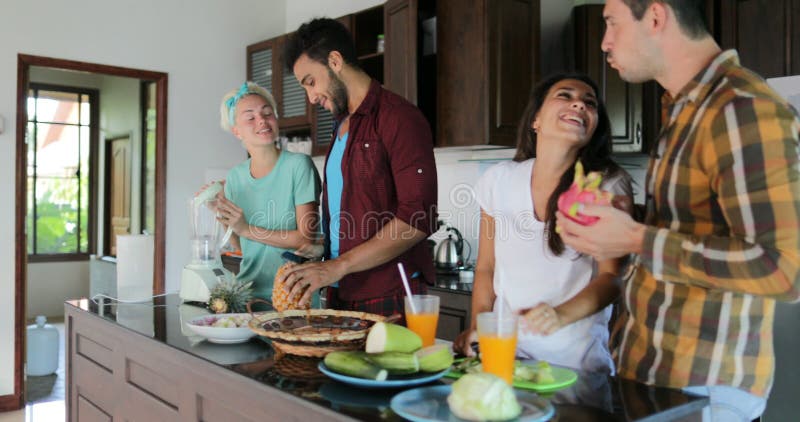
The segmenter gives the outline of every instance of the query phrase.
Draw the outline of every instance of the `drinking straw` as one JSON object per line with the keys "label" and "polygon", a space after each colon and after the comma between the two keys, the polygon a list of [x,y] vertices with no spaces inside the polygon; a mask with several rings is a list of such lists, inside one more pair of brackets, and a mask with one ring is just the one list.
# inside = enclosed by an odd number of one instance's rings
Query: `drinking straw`
{"label": "drinking straw", "polygon": [[497,331],[497,335],[500,336],[501,332],[501,319],[503,315],[504,307],[503,284],[503,277],[502,271],[500,267],[496,267],[497,277],[498,278],[496,295],[499,300],[498,307],[496,315]]}
{"label": "drinking straw", "polygon": [[411,308],[412,313],[416,315],[417,311],[414,304],[413,297],[405,272],[403,264],[400,262],[398,262],[398,268],[406,293],[408,297]]}

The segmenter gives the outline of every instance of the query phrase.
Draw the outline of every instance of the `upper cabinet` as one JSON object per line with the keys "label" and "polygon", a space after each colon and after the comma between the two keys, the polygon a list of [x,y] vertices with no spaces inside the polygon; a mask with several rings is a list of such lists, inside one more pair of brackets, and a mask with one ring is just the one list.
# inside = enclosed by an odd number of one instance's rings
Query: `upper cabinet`
{"label": "upper cabinet", "polygon": [[800,0],[707,0],[707,4],[712,5],[709,21],[713,34],[723,49],[734,48],[738,50],[742,65],[754,71],[765,78],[779,77],[800,74]]}
{"label": "upper cabinet", "polygon": [[[334,119],[330,112],[319,106],[310,104],[304,89],[297,81],[292,71],[285,69],[282,55],[284,45],[291,33],[251,45],[247,47],[247,78],[270,90],[277,102],[279,119],[278,123],[281,135],[289,137],[310,137],[312,141],[312,150],[314,155],[325,154],[332,139]],[[353,34],[360,65],[370,76],[383,83],[384,71],[383,53],[379,48],[379,39],[383,37],[383,6],[379,6],[338,18]]]}
{"label": "upper cabinet", "polygon": [[285,35],[251,45],[247,47],[247,78],[270,90],[274,97],[277,104],[279,118],[278,123],[282,133],[294,130],[307,130],[311,122],[310,109],[304,90],[297,82],[293,74],[288,71],[284,71],[283,62],[281,55],[287,35]]}
{"label": "upper cabinet", "polygon": [[527,102],[531,88],[538,79],[539,0],[437,0],[437,53],[436,92],[438,96],[436,142],[438,146],[493,144],[510,146],[515,144],[516,128]]}
{"label": "upper cabinet", "polygon": [[417,79],[419,27],[418,22],[418,0],[388,0],[384,5],[384,21],[386,40],[384,59],[384,84],[387,89],[402,96],[417,105]]}
{"label": "upper cabinet", "polygon": [[[531,88],[538,78],[538,60],[540,17],[539,0],[388,0],[385,4],[339,18],[350,30],[353,36],[360,65],[369,75],[419,107],[429,122],[438,146],[494,144],[514,146],[518,121],[526,106]],[[282,36],[247,47],[248,78],[270,88],[279,105],[281,134],[289,136],[311,136],[314,154],[325,154],[332,139],[333,119],[329,112],[308,102],[304,91],[297,83],[291,72],[285,71],[280,57],[286,37]]]}
{"label": "upper cabinet", "polygon": [[620,78],[619,73],[608,65],[605,54],[601,49],[600,44],[604,34],[605,26],[602,13],[603,5],[599,4],[576,6],[573,10],[573,25],[575,32],[575,61],[576,69],[587,74],[597,83],[600,90],[599,95],[606,107],[611,122],[613,143],[613,151],[618,152],[641,152],[645,143],[643,121],[645,114],[643,85],[627,83]]}

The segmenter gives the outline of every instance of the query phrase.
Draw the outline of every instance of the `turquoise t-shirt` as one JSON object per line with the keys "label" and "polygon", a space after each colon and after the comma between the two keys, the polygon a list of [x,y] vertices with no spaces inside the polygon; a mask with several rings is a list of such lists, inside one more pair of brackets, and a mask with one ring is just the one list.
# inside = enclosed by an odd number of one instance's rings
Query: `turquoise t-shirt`
{"label": "turquoise t-shirt", "polygon": [[344,187],[343,177],[341,167],[348,136],[348,132],[335,139],[334,144],[329,155],[325,171],[328,203],[328,210],[330,218],[329,224],[330,242],[330,258],[337,258],[339,255],[339,238],[340,226],[341,198]]}
{"label": "turquoise t-shirt", "polygon": [[[252,226],[273,230],[297,230],[296,206],[313,202],[318,202],[321,189],[320,178],[310,157],[304,154],[282,151],[274,168],[268,175],[258,179],[251,176],[249,159],[232,168],[227,174],[225,188],[225,196],[242,209],[246,220]],[[241,237],[242,259],[237,279],[243,281],[253,280],[253,296],[270,300],[274,278],[278,269],[284,262],[281,255],[286,249],[276,247]],[[314,307],[319,303],[318,295],[314,295]]]}

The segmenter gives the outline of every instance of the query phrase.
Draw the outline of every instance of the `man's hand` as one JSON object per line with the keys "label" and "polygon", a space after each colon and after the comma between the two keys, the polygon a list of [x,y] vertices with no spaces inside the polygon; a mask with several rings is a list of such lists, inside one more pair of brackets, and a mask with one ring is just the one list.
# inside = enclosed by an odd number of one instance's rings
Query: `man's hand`
{"label": "man's hand", "polygon": [[308,285],[308,288],[300,299],[299,304],[302,305],[309,302],[313,293],[320,288],[330,285],[344,277],[347,274],[339,260],[335,259],[319,262],[310,262],[293,266],[284,272],[284,288],[289,294],[289,299],[292,300]]}
{"label": "man's hand", "polygon": [[560,212],[556,213],[557,218],[556,225],[565,244],[580,252],[591,256],[600,261],[624,256],[630,253],[640,253],[644,238],[645,226],[634,221],[628,213],[612,206],[594,205],[585,205],[579,210],[582,214],[600,217],[597,222],[588,226],[584,226],[571,220]]}

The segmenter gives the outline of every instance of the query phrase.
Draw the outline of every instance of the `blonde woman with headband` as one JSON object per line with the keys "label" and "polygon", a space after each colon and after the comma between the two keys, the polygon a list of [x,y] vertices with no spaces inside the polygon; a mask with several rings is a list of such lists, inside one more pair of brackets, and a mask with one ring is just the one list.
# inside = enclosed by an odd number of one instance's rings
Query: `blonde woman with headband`
{"label": "blonde woman with headband", "polygon": [[249,80],[225,95],[220,106],[221,126],[240,140],[250,157],[230,170],[226,177],[223,196],[218,205],[219,218],[222,224],[233,230],[232,243],[242,249],[242,260],[237,278],[241,281],[253,281],[254,296],[271,300],[273,281],[278,268],[284,263],[280,255],[286,251],[292,251],[310,243],[316,238],[320,189],[320,178],[309,155],[279,150],[276,146],[279,134],[275,100],[267,90]]}

